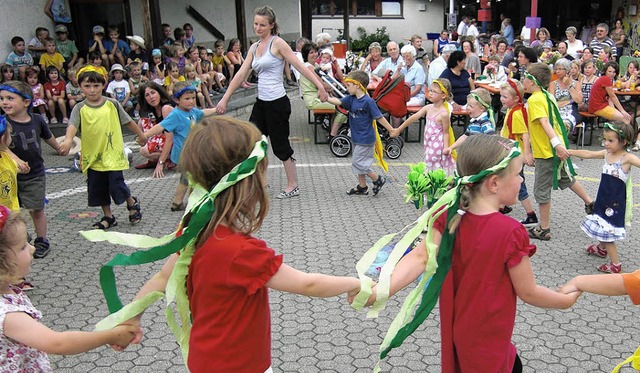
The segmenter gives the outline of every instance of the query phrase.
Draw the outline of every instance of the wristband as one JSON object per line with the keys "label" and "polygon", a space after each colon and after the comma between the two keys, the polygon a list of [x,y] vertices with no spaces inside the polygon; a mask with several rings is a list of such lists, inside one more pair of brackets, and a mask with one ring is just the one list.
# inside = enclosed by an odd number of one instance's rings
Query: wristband
{"label": "wristband", "polygon": [[558,145],[562,145],[560,139],[556,136],[550,140],[551,144],[553,148],[557,147]]}

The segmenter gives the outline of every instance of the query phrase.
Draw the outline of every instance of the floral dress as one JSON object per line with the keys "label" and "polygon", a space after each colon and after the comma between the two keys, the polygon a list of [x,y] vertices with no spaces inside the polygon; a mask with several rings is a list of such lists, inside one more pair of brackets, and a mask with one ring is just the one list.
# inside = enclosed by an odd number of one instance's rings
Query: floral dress
{"label": "floral dress", "polygon": [[452,175],[455,168],[455,163],[451,155],[443,155],[443,151],[445,147],[443,137],[444,134],[442,126],[438,124],[435,120],[438,115],[448,110],[444,108],[430,116],[431,111],[427,112],[425,124],[424,137],[424,147],[425,155],[426,171],[436,170],[441,169],[445,171],[447,175]]}
{"label": "floral dress", "polygon": [[33,107],[37,107],[42,105],[46,105],[46,103],[43,98],[44,98],[44,92],[42,84],[39,83],[34,86],[30,87],[33,95]]}
{"label": "floral dress", "polygon": [[15,294],[4,294],[0,295],[0,336],[0,371],[5,372],[53,372],[46,354],[34,348],[29,347],[19,342],[14,341],[4,336],[4,324],[5,318],[8,313],[20,312],[25,313],[34,319],[39,321],[42,317],[41,311],[36,310],[25,293],[17,287],[11,286],[10,288]]}

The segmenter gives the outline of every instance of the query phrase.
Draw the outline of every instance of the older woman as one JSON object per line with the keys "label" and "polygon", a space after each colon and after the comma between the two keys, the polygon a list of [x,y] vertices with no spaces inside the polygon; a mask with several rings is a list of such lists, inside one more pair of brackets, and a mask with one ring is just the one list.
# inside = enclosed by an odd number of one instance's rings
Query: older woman
{"label": "older woman", "polygon": [[567,38],[566,42],[567,44],[567,54],[571,55],[574,59],[578,59],[580,56],[584,47],[582,40],[576,38],[577,34],[577,30],[574,26],[570,26],[565,30],[565,34]]}
{"label": "older woman", "polygon": [[400,72],[404,75],[405,81],[410,86],[411,94],[411,99],[407,102],[407,106],[423,106],[425,103],[425,96],[423,88],[426,79],[423,68],[417,63],[415,58],[417,53],[414,47],[410,45],[406,45],[400,50],[404,61],[404,66],[402,67]]}
{"label": "older woman", "polygon": [[[316,109],[330,109],[335,110],[335,106],[327,102],[322,102],[318,97],[318,89],[314,82],[310,81],[308,78],[301,74],[300,80],[299,84],[303,100],[307,109],[311,110]],[[312,43],[305,43],[302,47],[301,51],[305,67],[312,71],[315,75],[315,64],[318,54],[318,49],[316,45]],[[341,124],[347,122],[347,117],[338,111],[336,111],[333,119],[329,136],[332,137],[336,136]],[[328,92],[332,89],[328,84],[324,83],[323,84]]]}
{"label": "older woman", "polygon": [[369,53],[362,64],[360,69],[370,74],[374,71],[383,60],[381,52],[381,45],[377,42],[373,42],[368,46]]}
{"label": "older woman", "polygon": [[553,46],[553,42],[551,40],[550,32],[544,27],[539,28],[537,34],[537,39],[532,42],[530,46],[531,48],[535,47],[539,45],[542,47],[546,44],[547,45]]}
{"label": "older woman", "polygon": [[479,58],[475,52],[475,48],[474,43],[468,39],[462,42],[462,50],[466,56],[466,63],[465,68],[469,73],[473,79],[482,73],[481,63]]}
{"label": "older woman", "polygon": [[511,19],[506,17],[503,21],[502,25],[503,25],[505,30],[501,31],[502,36],[506,39],[509,45],[512,45],[514,41],[515,37],[515,35],[513,27],[511,23]]}
{"label": "older woman", "polygon": [[555,96],[559,109],[561,117],[566,127],[572,132],[576,124],[576,119],[574,115],[573,103],[579,104],[583,101],[582,88],[580,83],[572,79],[569,75],[571,68],[571,61],[561,57],[554,65],[554,69],[557,79],[549,84],[549,92]]}
{"label": "older woman", "polygon": [[465,68],[466,60],[466,54],[462,51],[455,51],[450,56],[447,62],[447,68],[440,76],[440,78],[448,79],[451,83],[454,102],[454,110],[458,110],[467,103],[467,96],[475,87],[473,80]]}
{"label": "older woman", "polygon": [[[163,87],[154,82],[146,82],[139,87],[138,98],[140,105],[140,117],[139,124],[142,128],[145,131],[158,124],[172,111],[172,101]],[[172,134],[164,134],[156,135],[150,138],[145,145],[140,148],[140,154],[149,160],[145,163],[135,166],[136,169],[142,169],[155,168],[154,173],[154,177],[163,177],[164,163],[170,169],[176,166],[169,161],[169,156],[172,146]]]}

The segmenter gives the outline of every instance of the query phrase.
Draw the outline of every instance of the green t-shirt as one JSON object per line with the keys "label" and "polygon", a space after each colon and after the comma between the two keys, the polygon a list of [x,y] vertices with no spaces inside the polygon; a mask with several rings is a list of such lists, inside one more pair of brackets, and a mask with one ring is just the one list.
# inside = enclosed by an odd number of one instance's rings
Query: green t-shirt
{"label": "green t-shirt", "polygon": [[66,39],[64,42],[56,39],[55,42],[56,47],[56,51],[60,53],[64,58],[64,59],[68,61],[72,58],[74,53],[78,53],[78,50],[74,42],[74,41]]}

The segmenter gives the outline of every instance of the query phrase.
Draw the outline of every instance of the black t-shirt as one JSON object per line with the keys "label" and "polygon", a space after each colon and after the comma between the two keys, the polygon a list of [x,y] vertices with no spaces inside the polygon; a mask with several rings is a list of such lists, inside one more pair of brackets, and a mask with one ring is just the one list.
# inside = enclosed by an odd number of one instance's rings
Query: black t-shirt
{"label": "black t-shirt", "polygon": [[30,172],[26,174],[19,173],[16,178],[20,181],[29,180],[44,175],[45,171],[44,160],[42,156],[42,143],[41,139],[47,140],[53,137],[53,136],[42,116],[37,114],[30,114],[31,118],[30,122],[17,122],[7,117],[8,122],[11,124],[11,132],[12,142],[10,146],[11,151],[18,157],[29,164]]}

